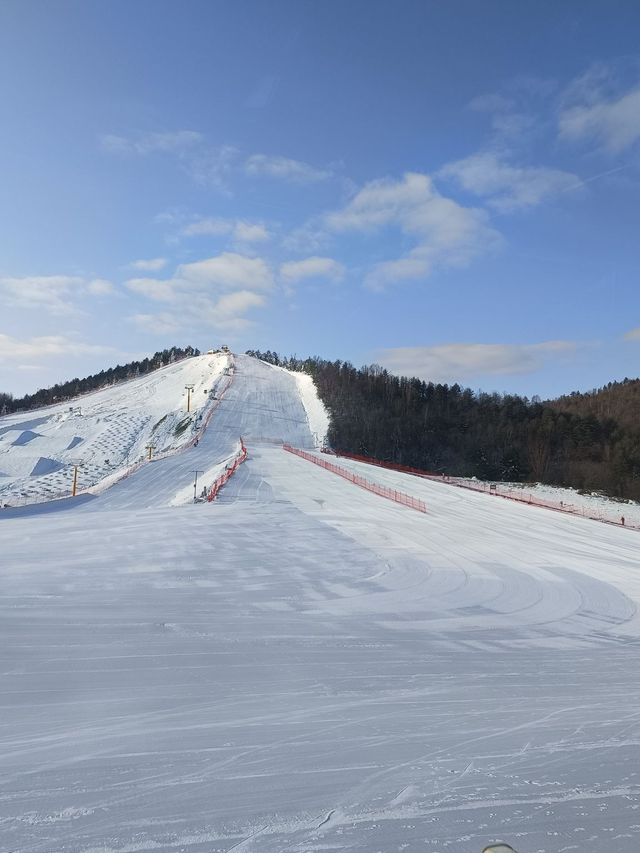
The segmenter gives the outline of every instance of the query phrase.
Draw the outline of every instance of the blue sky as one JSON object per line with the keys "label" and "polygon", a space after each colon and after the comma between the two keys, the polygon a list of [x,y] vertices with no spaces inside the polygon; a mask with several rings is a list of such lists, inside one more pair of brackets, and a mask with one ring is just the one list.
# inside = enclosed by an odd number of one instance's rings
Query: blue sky
{"label": "blue sky", "polygon": [[506,0],[270,2],[2,0],[0,4],[0,389],[18,394],[176,344],[264,349],[381,364],[394,371],[491,390],[550,396],[640,374],[640,245],[637,212],[640,199],[640,6],[633,1],[513,3]]}

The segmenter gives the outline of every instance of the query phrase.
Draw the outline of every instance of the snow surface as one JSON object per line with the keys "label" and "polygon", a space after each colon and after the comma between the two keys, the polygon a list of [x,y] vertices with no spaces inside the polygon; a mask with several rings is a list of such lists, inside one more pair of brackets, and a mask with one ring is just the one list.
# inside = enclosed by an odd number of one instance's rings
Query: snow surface
{"label": "snow surface", "polygon": [[[75,462],[79,463],[78,485],[81,490],[92,487],[106,478],[117,479],[128,467],[147,458],[147,444],[152,443],[157,454],[178,448],[190,440],[196,431],[199,419],[204,417],[213,403],[210,392],[219,387],[230,361],[224,353],[185,359],[134,380],[118,384],[36,412],[16,413],[0,419],[0,504],[18,505],[70,493]],[[194,384],[189,415],[186,411],[186,384]]]}
{"label": "snow surface", "polygon": [[[530,496],[534,499],[543,500],[561,504],[568,508],[579,513],[591,514],[617,523],[623,515],[627,524],[640,525],[640,503],[630,500],[615,499],[595,492],[582,494],[576,489],[556,487],[538,483],[530,484],[502,482],[496,482],[496,486],[505,494],[510,494],[520,499],[526,499]],[[484,486],[488,489],[491,484],[487,482]]]}
{"label": "snow surface", "polygon": [[317,393],[312,377],[307,374],[299,372],[292,372],[297,384],[299,393],[305,409],[310,429],[315,439],[315,443],[319,446],[324,446],[329,426],[329,416],[326,408]]}
{"label": "snow surface", "polygon": [[[0,512],[0,740],[0,849],[22,853],[227,853],[306,853],[335,850],[478,853],[489,840],[505,839],[522,853],[637,852],[640,832],[639,534],[364,465],[368,478],[425,499],[430,510],[426,516],[377,497],[279,448],[277,441],[312,448],[314,440],[295,376],[238,355],[235,376],[198,447],[145,466],[103,494]],[[250,455],[213,503],[168,506],[200,469],[214,468],[232,453],[242,434]]]}

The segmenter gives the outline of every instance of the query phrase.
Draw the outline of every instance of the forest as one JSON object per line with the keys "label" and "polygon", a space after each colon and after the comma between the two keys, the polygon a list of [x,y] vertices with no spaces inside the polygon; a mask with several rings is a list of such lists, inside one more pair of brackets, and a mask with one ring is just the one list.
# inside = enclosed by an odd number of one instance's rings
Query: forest
{"label": "forest", "polygon": [[638,423],[640,380],[626,380],[586,394],[576,394],[545,402],[509,395],[478,393],[457,384],[448,385],[392,375],[377,364],[358,368],[347,362],[311,358],[281,357],[275,352],[248,351],[252,355],[281,366],[310,373],[332,418],[328,441],[334,450],[359,454],[453,476],[473,476],[483,479],[544,483],[599,491],[622,498],[640,499],[640,431]]}

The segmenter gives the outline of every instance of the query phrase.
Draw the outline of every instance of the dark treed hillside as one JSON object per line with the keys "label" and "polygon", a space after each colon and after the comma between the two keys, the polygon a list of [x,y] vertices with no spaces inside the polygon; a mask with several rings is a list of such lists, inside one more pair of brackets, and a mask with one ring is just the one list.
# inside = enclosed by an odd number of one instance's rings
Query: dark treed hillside
{"label": "dark treed hillside", "polygon": [[0,414],[33,409],[74,398],[82,394],[145,374],[186,357],[200,354],[199,350],[189,347],[183,348],[174,347],[157,352],[149,358],[108,369],[82,379],[75,378],[46,389],[41,389],[33,394],[15,398],[10,394],[0,392]]}
{"label": "dark treed hillside", "polygon": [[605,387],[584,393],[573,393],[548,402],[550,406],[557,410],[579,415],[591,415],[601,420],[612,419],[622,426],[633,430],[640,429],[640,379],[625,379],[619,382],[610,382]]}
{"label": "dark treed hillside", "polygon": [[514,395],[478,394],[457,385],[436,384],[413,378],[398,377],[375,365],[357,369],[347,362],[329,362],[318,358],[281,358],[275,353],[248,352],[266,361],[312,374],[320,395],[331,414],[330,445],[338,451],[351,452],[452,475],[516,481],[537,481],[558,485],[601,490],[620,497],[640,499],[640,432],[612,417],[600,417],[593,413],[564,411],[554,405],[531,401]]}

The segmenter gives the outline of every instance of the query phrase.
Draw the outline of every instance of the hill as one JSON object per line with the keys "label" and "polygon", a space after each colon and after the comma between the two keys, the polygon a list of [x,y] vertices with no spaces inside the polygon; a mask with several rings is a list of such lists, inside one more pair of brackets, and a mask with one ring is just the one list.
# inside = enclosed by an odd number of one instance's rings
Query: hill
{"label": "hill", "polygon": [[[515,482],[537,482],[589,491],[595,490],[624,499],[640,499],[640,380],[626,380],[586,394],[576,393],[543,403],[514,395],[478,393],[457,384],[451,385],[392,375],[376,364],[357,368],[348,362],[312,358],[282,357],[272,351],[247,353],[270,364],[310,374],[331,417],[328,441],[338,451],[360,454],[449,475]],[[172,347],[144,360],[113,368],[83,379],[75,379],[18,399],[0,393],[0,407],[6,412],[16,412],[70,400],[79,395],[149,373],[199,352],[193,348]],[[55,480],[55,471],[41,471]]]}
{"label": "hill", "polygon": [[592,416],[603,422],[610,420],[627,429],[634,430],[640,429],[640,379],[625,379],[619,382],[611,382],[601,388],[582,393],[576,392],[548,401],[547,405],[559,411],[585,416]]}
{"label": "hill", "polygon": [[449,385],[392,375],[377,365],[356,368],[348,362],[331,362],[318,358],[283,358],[272,352],[250,352],[268,362],[310,373],[332,418],[328,436],[331,446],[340,451],[356,453],[449,475],[519,482],[540,482],[586,490],[597,490],[623,498],[640,499],[640,431],[634,427],[633,411],[637,418],[640,408],[634,398],[640,383],[621,383],[624,401],[612,390],[604,398],[586,399],[582,404],[575,395],[555,402],[541,402],[513,395],[476,393],[457,384]]}

